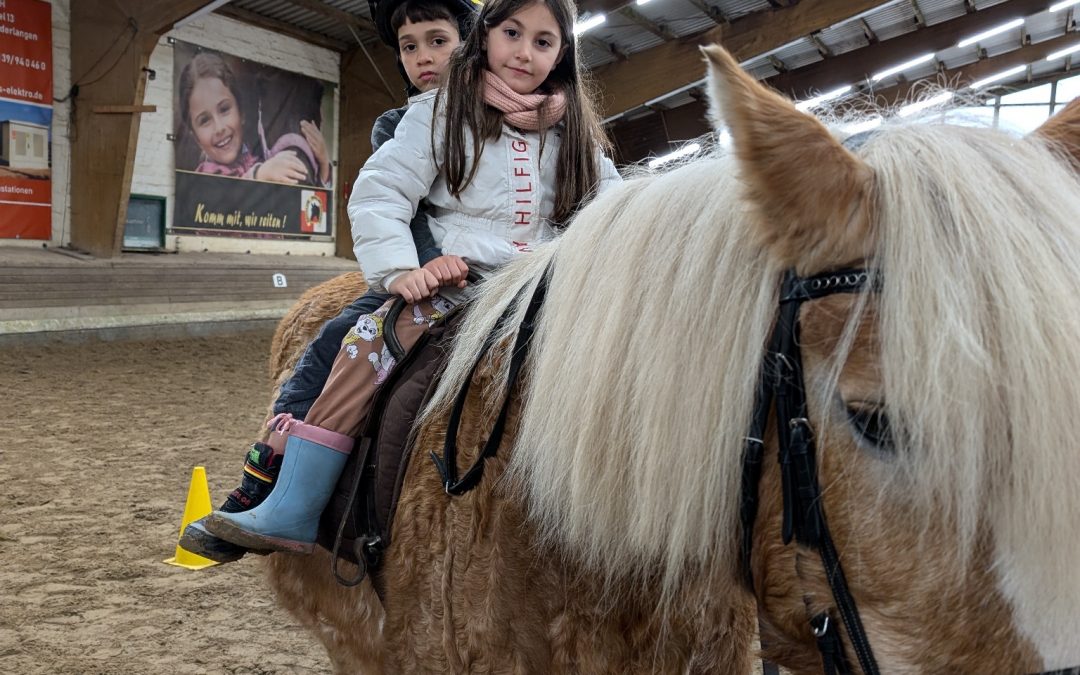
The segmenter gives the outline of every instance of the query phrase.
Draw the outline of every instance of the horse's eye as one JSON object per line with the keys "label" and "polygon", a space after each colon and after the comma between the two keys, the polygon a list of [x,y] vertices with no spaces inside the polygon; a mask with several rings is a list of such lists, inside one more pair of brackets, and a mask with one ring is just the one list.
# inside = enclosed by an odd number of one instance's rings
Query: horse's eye
{"label": "horse's eye", "polygon": [[892,435],[888,418],[882,408],[869,405],[853,405],[849,404],[846,409],[849,423],[858,441],[864,446],[879,452],[891,454],[895,452],[894,440]]}

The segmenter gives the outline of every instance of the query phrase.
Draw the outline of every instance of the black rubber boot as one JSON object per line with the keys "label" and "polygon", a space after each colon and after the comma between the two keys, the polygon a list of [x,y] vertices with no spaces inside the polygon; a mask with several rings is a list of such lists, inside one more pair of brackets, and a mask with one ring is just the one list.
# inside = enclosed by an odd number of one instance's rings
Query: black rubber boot
{"label": "black rubber boot", "polygon": [[[271,492],[275,483],[281,466],[283,455],[274,451],[270,446],[257,441],[250,448],[245,461],[242,482],[226,499],[220,510],[229,513],[247,511],[261,504]],[[184,549],[220,563],[231,562],[239,559],[250,550],[216,537],[205,529],[204,518],[189,524],[185,529],[178,544]],[[268,551],[250,551],[257,553],[265,553]]]}

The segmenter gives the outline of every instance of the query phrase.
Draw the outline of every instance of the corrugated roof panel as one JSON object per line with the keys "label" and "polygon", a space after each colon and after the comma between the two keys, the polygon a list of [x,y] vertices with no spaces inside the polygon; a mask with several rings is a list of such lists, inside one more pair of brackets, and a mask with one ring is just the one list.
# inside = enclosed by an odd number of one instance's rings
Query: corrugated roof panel
{"label": "corrugated roof panel", "polygon": [[944,64],[947,69],[951,69],[972,63],[978,60],[978,53],[974,48],[970,47],[959,48],[958,46],[937,53],[937,59]]}
{"label": "corrugated roof panel", "polygon": [[[993,40],[986,43],[980,43],[980,46],[988,57],[993,57],[1013,51],[1021,47],[1022,43],[1019,34],[1011,36],[996,36]],[[1000,37],[1004,39],[997,39]]]}
{"label": "corrugated roof panel", "polygon": [[744,69],[756,78],[760,80],[775,76],[779,73],[769,61],[763,58],[759,58],[743,64]]}
{"label": "corrugated roof panel", "polygon": [[664,27],[678,37],[695,34],[716,27],[716,22],[684,0],[650,0],[646,5],[632,5],[633,9],[646,18]]}
{"label": "corrugated roof panel", "polygon": [[626,18],[615,14],[609,16],[606,22],[589,31],[587,35],[607,43],[613,43],[621,51],[628,54],[633,53],[656,46],[664,42],[662,38],[655,35]]}
{"label": "corrugated roof panel", "polygon": [[[354,39],[348,25],[334,17],[304,8],[282,0],[234,0],[231,5],[292,26],[336,39],[346,44],[354,44]],[[330,8],[341,10],[360,18],[369,18],[366,0],[324,0]],[[378,40],[374,35],[364,32],[359,33],[369,43]]]}
{"label": "corrugated roof panel", "polygon": [[868,45],[868,40],[859,22],[854,20],[845,23],[839,24],[821,31],[817,34],[819,39],[826,45],[833,54],[841,54]]}
{"label": "corrugated roof panel", "polygon": [[902,2],[889,5],[864,17],[867,23],[880,40],[887,40],[910,32],[918,28],[913,6],[909,3]]}
{"label": "corrugated roof panel", "polygon": [[691,90],[687,90],[662,101],[663,106],[667,108],[677,108],[695,102],[696,100]]}
{"label": "corrugated roof panel", "polygon": [[767,0],[721,0],[713,4],[719,7],[725,18],[732,19],[751,13],[758,11],[771,9],[771,6]]}
{"label": "corrugated roof panel", "polygon": [[[973,49],[977,47],[985,49],[989,52],[998,53],[1002,53],[1002,47],[1005,46],[1009,49],[1019,48],[1021,45],[1023,27],[1016,27],[982,40],[969,46]],[[963,35],[960,41],[965,40],[975,35]]]}
{"label": "corrugated roof panel", "polygon": [[1055,13],[1045,12],[1030,17],[1025,23],[1025,28],[1034,44],[1065,34],[1068,23],[1068,12],[1060,11]]}
{"label": "corrugated roof panel", "polygon": [[780,60],[788,70],[799,68],[823,60],[815,45],[807,37],[796,41],[779,50],[772,52],[772,56]]}
{"label": "corrugated roof panel", "polygon": [[716,28],[719,25],[705,14],[697,13],[689,16],[679,17],[657,21],[664,25],[673,33],[678,37],[683,37],[693,35]]}
{"label": "corrugated roof panel", "polygon": [[1006,0],[974,0],[974,4],[977,10],[981,10],[1008,1]]}
{"label": "corrugated roof panel", "polygon": [[599,52],[595,55],[584,59],[583,62],[587,69],[595,69],[614,62],[618,59],[608,51],[606,52]]}
{"label": "corrugated roof panel", "polygon": [[934,25],[941,22],[960,17],[967,13],[963,0],[919,0],[919,6],[928,25]]}
{"label": "corrugated roof panel", "polygon": [[369,5],[366,0],[323,0],[328,4],[354,15],[370,19]]}
{"label": "corrugated roof panel", "polygon": [[1031,78],[1040,78],[1049,75],[1053,72],[1060,72],[1062,68],[1062,63],[1053,63],[1044,58],[1040,58],[1037,62],[1031,64]]}

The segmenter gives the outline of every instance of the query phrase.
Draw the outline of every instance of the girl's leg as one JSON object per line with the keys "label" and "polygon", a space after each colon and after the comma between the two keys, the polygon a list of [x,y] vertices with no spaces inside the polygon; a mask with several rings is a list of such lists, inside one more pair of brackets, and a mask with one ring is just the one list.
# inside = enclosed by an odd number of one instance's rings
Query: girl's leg
{"label": "girl's leg", "polygon": [[[344,339],[326,386],[303,422],[294,422],[289,426],[285,456],[274,491],[259,507],[240,513],[216,512],[207,519],[206,527],[212,534],[248,548],[308,552],[314,547],[320,514],[331,495],[358,434],[369,412],[375,392],[396,364],[385,345],[383,323],[389,307],[388,303],[374,313],[360,318]],[[396,337],[405,351],[410,350],[429,325],[452,305],[437,296],[404,310],[395,325]]]}
{"label": "girl's leg", "polygon": [[347,333],[357,322],[360,317],[377,311],[389,298],[385,295],[369,292],[345,308],[341,313],[324,324],[316,337],[307,347],[289,379],[281,386],[278,397],[273,406],[273,413],[288,413],[301,420],[306,418],[307,413],[324,388],[336,356]]}
{"label": "girl's leg", "polygon": [[[290,377],[281,387],[273,408],[274,414],[287,413],[302,421],[325,385],[335,358],[345,336],[361,316],[373,313],[386,302],[387,296],[369,292],[347,306],[340,314],[324,323],[316,337],[306,348]],[[258,506],[270,494],[280,469],[286,438],[279,433],[271,433],[268,445],[257,441],[247,450],[241,482],[219,509],[225,512],[242,512]],[[187,550],[219,562],[230,562],[240,558],[248,551],[242,547],[214,536],[205,528],[205,518],[190,523],[182,534],[180,545]]]}
{"label": "girl's leg", "polygon": [[[371,315],[361,318],[346,336],[336,358],[325,388],[308,413],[305,423],[338,432],[352,438],[358,436],[368,416],[376,389],[389,375],[397,363],[385,344],[383,323],[392,303],[388,302]],[[409,352],[429,325],[450,307],[448,302],[438,296],[407,307],[400,313],[395,325],[395,334],[403,350]]]}

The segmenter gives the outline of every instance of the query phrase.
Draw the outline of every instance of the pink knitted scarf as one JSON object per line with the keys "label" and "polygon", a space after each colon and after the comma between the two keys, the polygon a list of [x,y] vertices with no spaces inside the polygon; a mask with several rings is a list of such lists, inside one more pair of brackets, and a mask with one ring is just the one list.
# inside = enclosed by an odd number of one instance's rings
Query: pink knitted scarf
{"label": "pink knitted scarf", "polygon": [[484,101],[504,113],[506,122],[517,128],[534,132],[542,128],[548,128],[560,121],[566,110],[566,98],[562,91],[557,91],[551,94],[535,94],[522,95],[513,91],[509,85],[493,73],[484,69]]}

